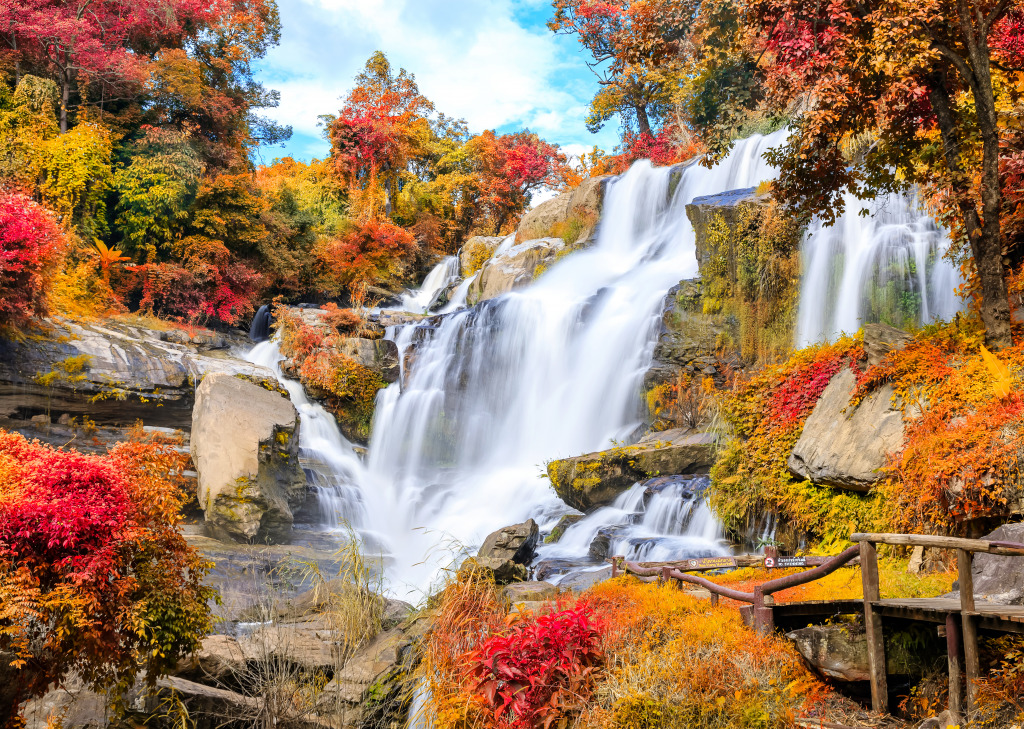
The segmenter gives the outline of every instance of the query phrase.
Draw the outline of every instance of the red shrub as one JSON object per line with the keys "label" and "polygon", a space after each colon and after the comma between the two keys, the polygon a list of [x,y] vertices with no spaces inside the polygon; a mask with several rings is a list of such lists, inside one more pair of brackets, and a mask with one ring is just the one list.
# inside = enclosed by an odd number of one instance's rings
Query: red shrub
{"label": "red shrub", "polygon": [[0,190],[0,328],[17,328],[27,323],[32,317],[46,313],[46,296],[65,245],[63,233],[51,215],[24,195]]}
{"label": "red shrub", "polygon": [[512,729],[528,729],[539,726],[547,727],[556,719],[584,705],[592,689],[593,675],[601,661],[600,638],[591,609],[583,603],[573,608],[535,618],[529,617],[514,622],[508,632],[491,637],[469,655],[473,665],[471,672],[477,683],[477,693],[491,710],[498,725]]}

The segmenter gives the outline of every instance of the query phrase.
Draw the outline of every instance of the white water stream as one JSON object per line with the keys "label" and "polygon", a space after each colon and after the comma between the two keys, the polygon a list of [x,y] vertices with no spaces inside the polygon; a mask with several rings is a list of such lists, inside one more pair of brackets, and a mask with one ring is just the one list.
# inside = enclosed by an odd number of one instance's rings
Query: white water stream
{"label": "white water stream", "polygon": [[[925,324],[937,319],[949,319],[962,307],[955,291],[961,280],[960,272],[944,255],[950,246],[948,236],[920,206],[914,197],[906,195],[883,196],[866,204],[847,194],[844,199],[847,212],[831,227],[825,227],[817,220],[812,222],[803,242],[803,273],[796,339],[798,347],[835,338],[844,332],[852,334],[866,321],[881,321],[897,327]],[[857,212],[865,206],[870,214],[861,217]]]}
{"label": "white water stream", "polygon": [[401,308],[412,313],[426,313],[440,292],[459,277],[460,267],[459,258],[455,256],[447,256],[430,271],[419,289],[410,291],[401,298]]}
{"label": "white water stream", "polygon": [[[393,589],[425,589],[458,546],[476,547],[490,531],[534,517],[545,527],[567,511],[543,475],[548,460],[599,450],[629,437],[641,423],[640,381],[649,365],[663,300],[670,286],[697,274],[693,232],[683,208],[693,197],[757,184],[774,174],[760,156],[781,137],[742,141],[732,155],[712,171],[693,165],[680,172],[642,162],[609,185],[596,245],[559,261],[529,287],[445,316],[440,322],[399,329],[393,336],[401,351],[415,345],[414,363],[404,388],[394,384],[379,394],[362,493],[369,527],[386,536]],[[702,524],[685,545],[678,529],[676,546],[686,554],[722,553],[717,533]],[[651,523],[619,525],[621,539],[654,539]]]}

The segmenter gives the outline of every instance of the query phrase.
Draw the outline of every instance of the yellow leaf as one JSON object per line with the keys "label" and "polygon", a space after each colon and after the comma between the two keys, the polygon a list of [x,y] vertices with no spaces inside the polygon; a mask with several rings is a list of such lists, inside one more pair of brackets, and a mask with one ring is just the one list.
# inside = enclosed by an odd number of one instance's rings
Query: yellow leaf
{"label": "yellow leaf", "polygon": [[993,390],[995,395],[999,398],[1004,398],[1008,396],[1012,387],[1013,377],[1009,369],[1006,364],[1002,362],[983,345],[981,345],[980,349],[983,360],[993,378]]}

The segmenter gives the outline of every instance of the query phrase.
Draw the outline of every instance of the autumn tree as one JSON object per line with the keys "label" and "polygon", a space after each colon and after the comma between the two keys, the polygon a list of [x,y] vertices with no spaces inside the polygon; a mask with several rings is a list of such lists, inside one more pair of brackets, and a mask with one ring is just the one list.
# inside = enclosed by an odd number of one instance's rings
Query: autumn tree
{"label": "autumn tree", "polygon": [[[777,189],[790,201],[831,220],[841,208],[845,189],[863,198],[919,183],[940,191],[957,239],[965,241],[973,260],[986,339],[994,349],[1011,344],[1004,252],[1016,244],[1003,236],[1004,192],[999,167],[1005,166],[1015,113],[1009,113],[1019,95],[1021,8],[1009,0],[832,0],[826,4],[810,0],[751,0],[745,20],[757,35],[768,102],[774,110],[793,115],[793,132],[786,146],[771,159],[782,171]],[[856,164],[845,154],[856,147]]]}
{"label": "autumn tree", "polygon": [[349,182],[358,206],[357,214],[372,218],[380,212],[390,214],[403,177],[408,173],[412,159],[427,143],[430,133],[428,117],[434,110],[433,104],[421,94],[413,75],[402,68],[396,73],[385,55],[378,51],[367,62],[363,70],[356,78],[356,85],[348,94],[341,112],[330,124],[329,131],[332,147],[331,155],[338,170]]}
{"label": "autumn tree", "polygon": [[687,154],[693,153],[692,139],[682,112],[680,98],[696,75],[693,33],[702,12],[702,5],[694,0],[648,0],[642,3],[625,0],[553,0],[554,15],[547,25],[553,32],[575,36],[592,57],[588,64],[597,76],[600,88],[592,101],[586,125],[594,133],[613,117],[618,117],[622,126],[624,148],[631,160],[647,155],[665,164],[682,157],[672,149],[681,146]]}
{"label": "autumn tree", "polygon": [[0,188],[0,331],[21,328],[34,316],[47,314],[47,295],[53,278],[60,263],[65,243],[63,232],[50,213],[23,195],[8,192]]}
{"label": "autumn tree", "polygon": [[187,543],[177,529],[185,497],[180,475],[185,465],[174,443],[142,440],[116,446],[108,456],[88,456],[31,442],[17,434],[0,431],[0,677],[0,724],[11,726],[22,701],[42,694],[74,672],[95,689],[108,689],[115,702],[125,695],[143,670],[150,685],[194,649],[210,626],[208,602],[214,593],[202,584],[209,566]]}
{"label": "autumn tree", "polygon": [[47,72],[60,88],[60,129],[62,133],[69,130],[71,110],[89,102],[87,98],[73,99],[81,86],[94,85],[99,92],[98,105],[139,88],[146,78],[146,55],[135,51],[159,43],[160,39],[181,33],[181,23],[190,21],[200,14],[201,5],[187,0],[168,2],[112,0],[49,0],[42,2],[25,2],[7,0],[0,5],[0,35],[17,56],[18,67],[27,66]]}

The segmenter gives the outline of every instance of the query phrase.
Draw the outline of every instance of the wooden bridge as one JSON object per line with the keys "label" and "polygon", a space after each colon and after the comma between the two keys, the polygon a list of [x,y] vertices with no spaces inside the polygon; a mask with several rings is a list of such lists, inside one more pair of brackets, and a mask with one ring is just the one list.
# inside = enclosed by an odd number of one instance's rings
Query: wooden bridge
{"label": "wooden bridge", "polygon": [[[698,585],[710,591],[713,605],[722,596],[748,604],[740,609],[746,621],[762,632],[772,632],[777,622],[807,621],[863,612],[866,631],[873,710],[882,714],[888,710],[888,698],[884,636],[884,618],[891,618],[935,624],[945,634],[949,669],[949,709],[957,718],[971,710],[974,700],[974,686],[979,676],[978,636],[980,631],[1024,634],[1024,607],[991,603],[975,599],[972,572],[974,553],[1024,557],[1024,544],[923,535],[854,533],[850,540],[858,544],[831,558],[791,558],[769,555],[686,560],[670,563],[633,563],[618,557],[611,560],[613,577],[624,570],[646,581],[677,581]],[[956,550],[961,598],[886,599],[881,596],[876,548],[878,544]],[[859,557],[864,599],[775,604],[773,593],[817,580],[844,566],[852,566]],[[808,566],[812,569],[767,581],[749,593],[718,585],[711,580],[690,573],[757,565],[773,568]]]}

